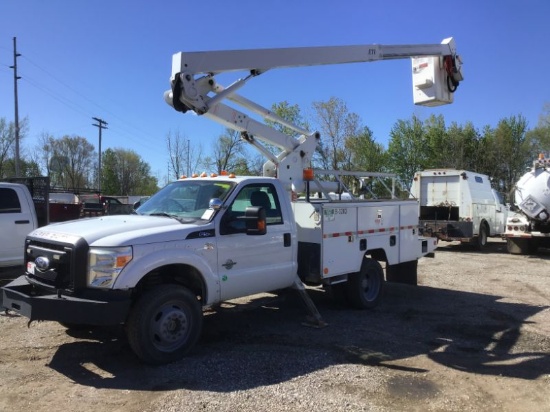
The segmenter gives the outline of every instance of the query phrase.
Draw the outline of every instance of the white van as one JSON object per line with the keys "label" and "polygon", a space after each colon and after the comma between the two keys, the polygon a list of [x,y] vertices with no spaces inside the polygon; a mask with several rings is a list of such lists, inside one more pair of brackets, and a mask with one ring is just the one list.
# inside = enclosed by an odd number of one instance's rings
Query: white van
{"label": "white van", "polygon": [[492,188],[488,176],[470,171],[451,169],[431,169],[415,173],[410,195],[418,199],[419,205],[420,231],[425,235],[435,236],[442,240],[449,241],[460,241],[464,243],[473,243],[480,249],[486,245],[488,236],[500,236],[504,233],[508,209],[499,193]]}

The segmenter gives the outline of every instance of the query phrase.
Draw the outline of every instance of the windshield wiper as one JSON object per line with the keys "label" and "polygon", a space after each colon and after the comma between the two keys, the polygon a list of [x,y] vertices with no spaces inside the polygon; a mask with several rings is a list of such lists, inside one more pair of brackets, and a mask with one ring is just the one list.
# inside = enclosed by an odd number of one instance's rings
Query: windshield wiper
{"label": "windshield wiper", "polygon": [[157,212],[149,214],[149,216],[158,216],[169,217],[177,220],[181,220],[180,219],[178,216],[166,213],[167,212]]}

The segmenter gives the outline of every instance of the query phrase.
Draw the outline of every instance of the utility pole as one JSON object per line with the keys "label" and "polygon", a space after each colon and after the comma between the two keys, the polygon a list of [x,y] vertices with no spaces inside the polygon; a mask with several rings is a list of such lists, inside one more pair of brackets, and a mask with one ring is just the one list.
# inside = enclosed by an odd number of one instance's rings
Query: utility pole
{"label": "utility pole", "polygon": [[19,146],[20,136],[19,117],[18,112],[18,93],[17,82],[21,77],[17,77],[17,57],[22,55],[17,53],[16,44],[16,37],[13,37],[13,55],[14,65],[9,67],[14,70],[14,90],[15,112],[15,171],[16,177],[20,177],[20,150]]}
{"label": "utility pole", "polygon": [[101,195],[101,160],[102,154],[101,150],[102,134],[102,129],[107,129],[107,127],[106,127],[108,123],[101,119],[96,117],[92,117],[93,120],[97,121],[97,124],[92,124],[93,126],[98,127],[99,131],[99,152],[98,173],[98,187],[99,195]]}
{"label": "utility pole", "polygon": [[190,141],[188,138],[187,147],[187,177],[190,177]]}

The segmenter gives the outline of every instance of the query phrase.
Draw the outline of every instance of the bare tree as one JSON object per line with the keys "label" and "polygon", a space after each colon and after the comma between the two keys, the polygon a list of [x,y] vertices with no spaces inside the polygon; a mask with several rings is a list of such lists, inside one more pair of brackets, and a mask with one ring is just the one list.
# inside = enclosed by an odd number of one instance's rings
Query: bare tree
{"label": "bare tree", "polygon": [[361,134],[360,119],[358,115],[349,111],[344,101],[338,98],[333,97],[325,102],[313,102],[313,108],[315,111],[315,120],[319,127],[321,134],[321,141],[318,146],[317,159],[325,169],[340,169],[345,170],[350,168],[351,157],[349,152],[346,148],[346,140],[350,138]]}
{"label": "bare tree", "polygon": [[213,150],[213,158],[212,162],[218,173],[225,170],[235,170],[238,165],[241,170],[242,168],[242,162],[245,151],[244,152],[243,142],[240,137],[240,132],[230,129],[225,129],[225,133],[218,138]]}
{"label": "bare tree", "polygon": [[169,156],[169,166],[173,177],[177,179],[184,175],[192,174],[199,166],[202,162],[202,149],[201,145],[191,145],[191,140],[180,134],[179,130],[173,133],[169,131],[166,140]]}
{"label": "bare tree", "polygon": [[9,157],[10,151],[12,149],[15,139],[14,126],[13,122],[8,124],[4,118],[0,118],[0,177],[6,177],[6,163]]}
{"label": "bare tree", "polygon": [[[13,122],[7,122],[5,118],[0,118],[0,177],[15,176],[15,126]],[[28,120],[26,118],[19,122],[20,128],[20,139],[23,139],[26,135],[28,128]]]}

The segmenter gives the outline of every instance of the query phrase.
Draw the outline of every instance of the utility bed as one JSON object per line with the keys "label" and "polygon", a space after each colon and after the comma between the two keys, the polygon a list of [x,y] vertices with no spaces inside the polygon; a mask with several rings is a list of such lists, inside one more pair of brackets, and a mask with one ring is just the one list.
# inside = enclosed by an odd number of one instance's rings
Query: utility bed
{"label": "utility bed", "polygon": [[418,238],[418,203],[414,200],[356,200],[350,201],[314,201],[310,203],[304,201],[292,202],[297,226],[299,264],[298,269],[301,278],[307,281],[318,282],[322,279],[336,278],[358,268],[359,250],[368,251],[379,260],[386,260],[389,265],[416,260],[421,255],[433,252],[436,246],[435,239]]}

